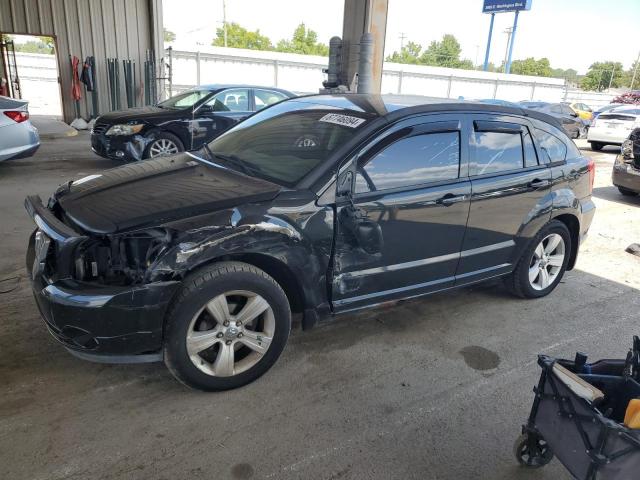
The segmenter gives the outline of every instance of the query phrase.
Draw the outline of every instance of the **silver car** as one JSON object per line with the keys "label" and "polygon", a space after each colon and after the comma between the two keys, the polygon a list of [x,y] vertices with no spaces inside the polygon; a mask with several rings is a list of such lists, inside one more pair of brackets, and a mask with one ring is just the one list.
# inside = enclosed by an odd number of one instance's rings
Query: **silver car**
{"label": "silver car", "polygon": [[0,96],[0,161],[11,159],[22,158],[32,156],[40,146],[40,141],[38,131],[29,121],[28,105],[27,101]]}

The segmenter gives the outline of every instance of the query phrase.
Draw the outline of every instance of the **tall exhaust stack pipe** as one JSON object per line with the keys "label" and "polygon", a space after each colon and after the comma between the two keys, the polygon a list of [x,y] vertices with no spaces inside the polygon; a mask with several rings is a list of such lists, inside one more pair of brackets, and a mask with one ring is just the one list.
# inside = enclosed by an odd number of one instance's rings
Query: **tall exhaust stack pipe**
{"label": "tall exhaust stack pipe", "polygon": [[374,43],[374,38],[372,34],[367,32],[362,35],[360,42],[360,49],[358,71],[357,93],[373,93],[373,65]]}
{"label": "tall exhaust stack pipe", "polygon": [[341,61],[342,51],[342,41],[340,37],[335,36],[330,39],[329,46],[329,60],[328,67],[325,71],[327,74],[327,80],[323,82],[323,86],[328,89],[337,88],[340,84]]}

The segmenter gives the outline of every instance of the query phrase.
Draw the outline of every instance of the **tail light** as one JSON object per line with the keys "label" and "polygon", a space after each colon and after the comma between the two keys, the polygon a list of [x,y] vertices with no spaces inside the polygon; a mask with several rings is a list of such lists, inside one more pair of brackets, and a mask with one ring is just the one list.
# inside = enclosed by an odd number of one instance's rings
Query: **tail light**
{"label": "tail light", "polygon": [[28,112],[24,111],[4,111],[5,115],[13,120],[18,123],[24,122],[24,121],[28,120],[29,116]]}
{"label": "tail light", "polygon": [[595,161],[591,158],[589,158],[588,161],[588,166],[587,164],[589,174],[590,186],[590,190],[592,193],[594,184],[595,176]]}

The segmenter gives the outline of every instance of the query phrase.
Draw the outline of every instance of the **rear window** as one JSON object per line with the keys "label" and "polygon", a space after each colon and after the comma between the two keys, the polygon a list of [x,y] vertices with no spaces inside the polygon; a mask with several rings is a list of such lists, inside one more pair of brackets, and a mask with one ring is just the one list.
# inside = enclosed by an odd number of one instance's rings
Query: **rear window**
{"label": "rear window", "polygon": [[[608,113],[599,115],[597,119],[608,120],[632,121],[636,120],[635,119],[634,114],[630,111],[626,111],[625,114],[619,113]],[[638,114],[640,114],[640,110],[639,112]]]}
{"label": "rear window", "polygon": [[535,129],[536,136],[541,149],[540,156],[543,162],[544,163],[548,163],[565,160],[567,156],[567,145],[559,138],[552,134],[540,129]]}

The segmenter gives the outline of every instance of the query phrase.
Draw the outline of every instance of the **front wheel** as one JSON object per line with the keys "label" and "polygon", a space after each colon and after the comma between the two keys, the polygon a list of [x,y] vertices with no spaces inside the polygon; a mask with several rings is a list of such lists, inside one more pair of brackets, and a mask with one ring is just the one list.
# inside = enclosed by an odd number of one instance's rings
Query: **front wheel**
{"label": "front wheel", "polygon": [[178,137],[167,132],[162,132],[146,147],[146,157],[151,158],[174,155],[184,151],[184,146]]}
{"label": "front wheel", "polygon": [[506,280],[507,286],[512,293],[523,298],[538,298],[548,295],[560,282],[566,269],[571,253],[571,239],[570,234],[565,224],[557,220],[553,220],[544,226],[533,239],[519,260],[513,273]]}
{"label": "front wheel", "polygon": [[237,262],[221,262],[198,271],[186,278],[182,287],[168,314],[165,333],[164,354],[165,363],[174,376],[187,386],[208,391],[232,389],[249,383],[261,376],[276,362],[285,347],[291,328],[291,312],[286,295],[277,282],[263,271],[249,264]]}
{"label": "front wheel", "polygon": [[533,469],[540,468],[546,465],[553,459],[554,455],[551,449],[544,439],[538,435],[533,433],[526,433],[517,438],[514,444],[514,454],[517,460],[522,466]]}

